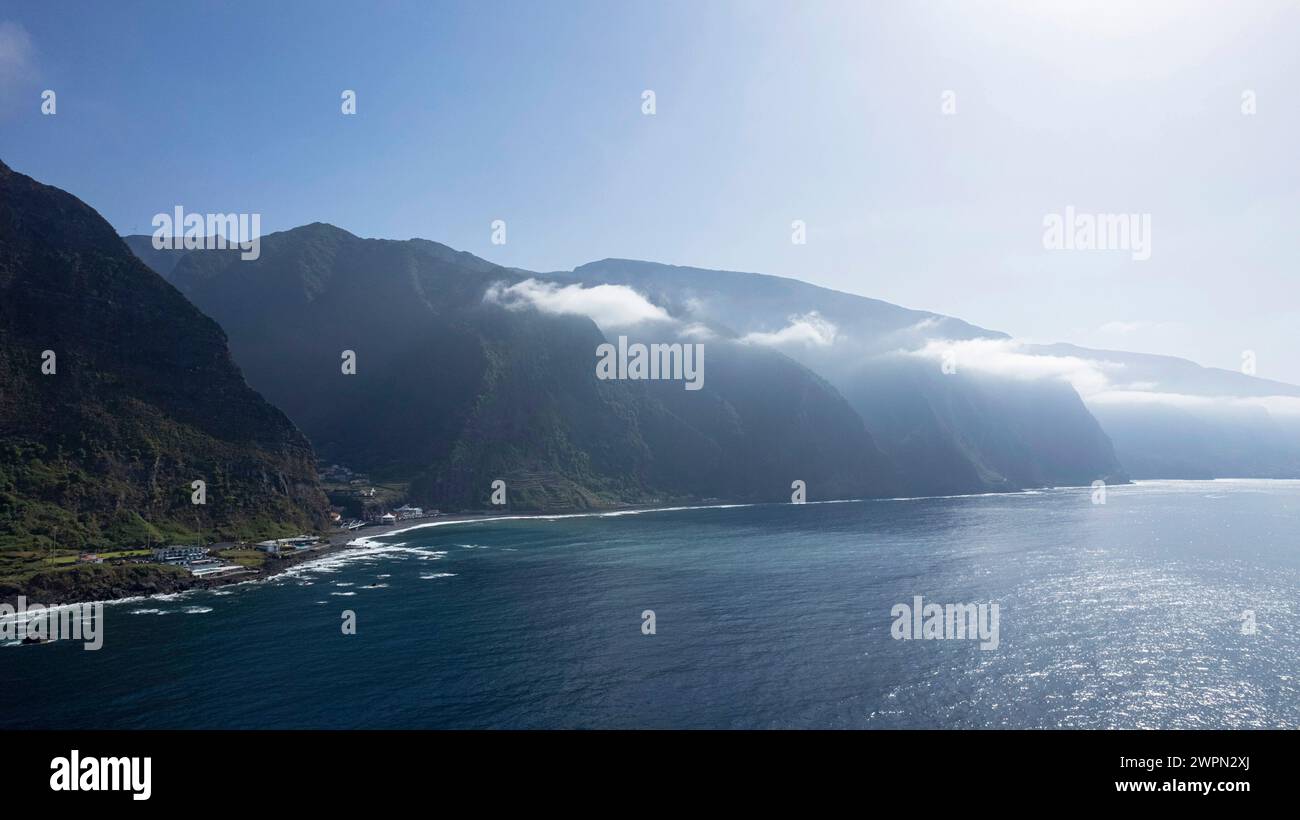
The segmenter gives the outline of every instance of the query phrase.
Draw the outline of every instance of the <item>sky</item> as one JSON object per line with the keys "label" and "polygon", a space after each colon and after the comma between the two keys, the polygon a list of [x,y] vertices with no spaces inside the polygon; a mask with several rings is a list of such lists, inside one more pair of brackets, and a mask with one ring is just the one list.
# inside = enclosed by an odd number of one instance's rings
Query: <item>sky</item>
{"label": "sky", "polygon": [[[956,317],[1024,339],[1176,355],[1235,371],[1251,350],[1259,375],[1300,384],[1300,3],[1029,0],[994,2],[636,2],[361,3],[26,2],[0,1],[0,159],[12,168],[76,194],[124,233],[150,233],[157,213],[257,213],[264,233],[322,220],[366,237],[433,239],[505,265],[549,272],[612,256],[776,274]],[[1150,223],[1148,251],[1046,247],[1046,219],[1082,215],[1135,215]],[[344,90],[356,92],[356,115],[341,112]],[[55,114],[41,113],[44,90],[55,91]],[[492,243],[494,220],[505,221],[505,244]]]}

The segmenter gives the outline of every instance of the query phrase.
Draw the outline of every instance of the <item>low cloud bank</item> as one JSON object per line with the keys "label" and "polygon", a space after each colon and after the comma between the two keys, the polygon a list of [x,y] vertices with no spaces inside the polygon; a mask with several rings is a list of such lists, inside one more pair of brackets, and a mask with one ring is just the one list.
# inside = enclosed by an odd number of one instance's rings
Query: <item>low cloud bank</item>
{"label": "low cloud bank", "polygon": [[979,338],[966,340],[930,340],[921,348],[908,354],[941,362],[951,361],[959,372],[967,370],[1026,380],[1053,379],[1070,383],[1084,398],[1112,387],[1111,374],[1121,372],[1125,366],[1121,363],[1082,358],[1073,356],[1055,356],[1026,352],[1021,343],[1012,340]]}
{"label": "low cloud bank", "polygon": [[602,284],[587,288],[579,284],[561,285],[529,278],[513,285],[495,283],[489,287],[484,296],[484,302],[499,304],[511,310],[533,308],[545,313],[556,315],[582,315],[591,319],[602,329],[626,327],[650,321],[674,321],[668,313],[631,288],[623,285]]}
{"label": "low cloud bank", "polygon": [[816,310],[806,314],[788,316],[788,324],[779,330],[770,332],[752,332],[741,337],[740,341],[747,344],[756,344],[770,346],[797,344],[825,347],[832,345],[837,337],[838,329],[836,325],[822,317]]}
{"label": "low cloud bank", "polygon": [[921,348],[904,354],[935,361],[937,367],[949,360],[959,372],[967,371],[1026,380],[1056,380],[1070,383],[1086,403],[1099,406],[1141,406],[1160,405],[1207,411],[1226,410],[1261,409],[1278,416],[1300,416],[1300,397],[1278,395],[1253,397],[1201,395],[1159,391],[1155,383],[1126,380],[1124,363],[1074,356],[1056,356],[1026,351],[1019,341],[1002,339],[973,339],[969,340],[930,340]]}

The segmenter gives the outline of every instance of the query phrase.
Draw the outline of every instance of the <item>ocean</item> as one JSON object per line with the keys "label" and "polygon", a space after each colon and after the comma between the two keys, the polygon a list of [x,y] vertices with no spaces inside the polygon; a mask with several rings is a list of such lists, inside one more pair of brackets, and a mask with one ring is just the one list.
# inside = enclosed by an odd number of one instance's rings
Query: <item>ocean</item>
{"label": "ocean", "polygon": [[[1090,488],[982,496],[724,507],[489,521],[410,529],[259,582],[106,605],[102,650],[86,651],[73,641],[0,647],[0,728],[1192,728],[1300,727],[1300,481],[1149,482],[1108,488],[1105,504],[1095,504]],[[969,638],[897,639],[896,608],[916,599],[939,604],[997,604],[997,648]],[[355,635],[342,630],[348,609],[355,615]]]}

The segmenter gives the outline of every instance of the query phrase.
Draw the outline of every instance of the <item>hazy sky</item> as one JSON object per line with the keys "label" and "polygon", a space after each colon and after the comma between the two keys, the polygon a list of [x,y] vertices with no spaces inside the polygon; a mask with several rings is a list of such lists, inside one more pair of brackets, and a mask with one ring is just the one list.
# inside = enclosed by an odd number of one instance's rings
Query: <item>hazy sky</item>
{"label": "hazy sky", "polygon": [[[676,2],[344,3],[51,3],[0,3],[0,158],[16,169],[75,193],[125,233],[150,233],[153,214],[173,210],[261,213],[264,233],[322,220],[364,236],[435,239],[503,264],[552,271],[611,256],[780,274],[961,318],[1028,339],[1167,353],[1237,370],[1244,350],[1256,351],[1259,375],[1300,383],[1300,2],[1074,2]],[[1136,262],[1128,251],[1045,250],[1043,218],[1069,206],[1080,212],[1150,214],[1151,258]],[[57,114],[41,115],[42,90],[57,92]],[[339,111],[344,89],[357,92],[357,115]],[[507,223],[507,245],[492,245],[490,223]],[[807,244],[791,243],[793,220],[807,223]],[[641,113],[646,89],[655,91],[656,113]],[[1243,114],[1243,93],[1253,94],[1255,114]]]}

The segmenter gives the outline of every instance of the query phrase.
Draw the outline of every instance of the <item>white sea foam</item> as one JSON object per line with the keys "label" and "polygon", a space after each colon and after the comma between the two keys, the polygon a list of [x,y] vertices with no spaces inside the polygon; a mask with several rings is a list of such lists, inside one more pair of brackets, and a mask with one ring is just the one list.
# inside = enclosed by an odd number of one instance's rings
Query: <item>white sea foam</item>
{"label": "white sea foam", "polygon": [[[1035,495],[1042,495],[1046,491],[1040,490],[1015,490],[1017,491],[960,494],[931,496],[899,497],[873,499],[867,499],[866,501],[882,502],[899,501],[917,501],[989,497]],[[1078,489],[1091,490],[1091,487],[1063,488],[1051,488],[1055,491],[1070,489]],[[819,503],[849,503],[847,502],[815,502]]]}
{"label": "white sea foam", "polygon": [[457,573],[434,573],[430,574],[422,574],[419,576],[421,579],[428,580],[451,577],[455,577]]}
{"label": "white sea foam", "polygon": [[[312,574],[337,572],[350,563],[366,563],[379,560],[405,559],[410,557],[427,558],[431,551],[412,547],[400,542],[391,544],[363,539],[357,539],[347,544],[354,549],[344,550],[300,563],[282,573],[279,577],[299,577]],[[351,581],[336,585],[350,585]]]}
{"label": "white sea foam", "polygon": [[[36,611],[26,610],[22,612],[13,612],[0,618],[0,624],[26,624],[37,618],[52,617],[63,610],[72,609],[79,613],[83,612],[82,608],[92,602],[87,604],[77,603],[44,606],[44,609]],[[135,601],[145,600],[138,596]],[[38,602],[29,602],[29,606]]]}
{"label": "white sea foam", "polygon": [[[762,506],[758,504],[746,503],[744,504],[728,504],[684,506],[592,512],[557,514],[523,514],[492,516],[477,518],[428,522],[393,531],[377,537],[390,537],[426,528],[462,525],[472,525],[499,521],[522,520],[533,520],[549,522],[565,519],[578,518],[606,518],[662,512],[713,509],[726,509]],[[363,538],[348,544],[362,544],[367,545],[383,543]],[[837,502],[808,502],[812,503],[839,503]]]}
{"label": "white sea foam", "polygon": [[[463,525],[474,525],[499,521],[528,520],[547,522],[577,518],[609,518],[665,512],[746,508],[765,506],[785,506],[784,504],[758,503],[733,503],[731,504],[696,505],[575,513],[553,514],[522,514],[480,517],[476,518],[428,522],[392,531],[376,537],[389,537],[427,528]],[[805,502],[807,506],[823,504],[862,503],[874,499],[837,499]],[[377,545],[384,543],[366,538],[362,538],[348,544]],[[457,545],[472,548],[477,545]]]}

